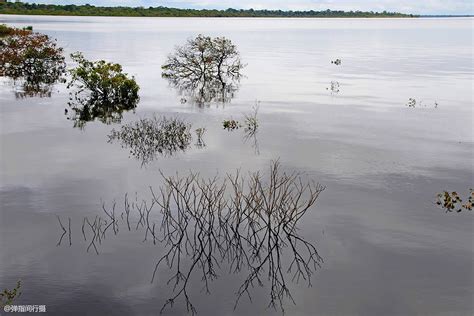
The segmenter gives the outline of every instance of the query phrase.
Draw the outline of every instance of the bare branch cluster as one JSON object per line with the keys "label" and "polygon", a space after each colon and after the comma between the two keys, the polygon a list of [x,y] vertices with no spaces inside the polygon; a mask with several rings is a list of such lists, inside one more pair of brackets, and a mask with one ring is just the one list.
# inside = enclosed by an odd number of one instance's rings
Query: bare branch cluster
{"label": "bare branch cluster", "polygon": [[212,38],[208,36],[200,35],[193,39],[189,39],[185,45],[176,47],[174,54],[169,55],[167,61],[162,67],[163,70],[162,75],[166,79],[183,94],[187,95],[192,98],[195,103],[199,105],[203,105],[215,101],[224,103],[230,101],[233,97],[235,92],[238,88],[238,83],[241,76],[241,71],[244,66],[240,59],[240,55],[235,45],[228,39],[224,37],[220,37]]}
{"label": "bare branch cluster", "polygon": [[[273,162],[267,175],[257,172],[244,176],[238,171],[225,177],[202,178],[198,173],[191,172],[186,176],[163,176],[164,184],[157,191],[151,188],[152,202],[131,200],[125,195],[124,210],[120,216],[116,216],[115,203],[108,209],[102,206],[107,218],[84,219],[83,234],[86,223],[93,234],[88,249],[94,247],[104,239],[108,230],[118,234],[118,221],[120,217],[130,230],[130,210],[136,210],[139,214],[135,229],[143,228],[145,232],[144,241],[151,239],[154,243],[159,242],[165,245],[165,253],[158,258],[152,278],[152,283],[160,266],[166,266],[174,272],[168,283],[173,285],[173,295],[164,303],[162,310],[173,305],[178,298],[183,298],[189,312],[195,315],[196,309],[190,299],[189,286],[193,276],[200,276],[206,293],[210,293],[210,283],[218,277],[218,270],[226,266],[229,273],[242,273],[247,276],[236,292],[235,309],[242,296],[251,297],[251,289],[256,286],[269,285],[269,307],[284,309],[283,303],[286,298],[294,302],[288,284],[288,279],[297,282],[304,280],[310,287],[312,275],[323,261],[315,246],[298,234],[298,223],[304,215],[315,203],[324,187],[312,181],[303,181],[302,174],[282,172],[278,161]],[[157,206],[161,223],[156,224],[150,214]]]}
{"label": "bare branch cluster", "polygon": [[124,125],[118,130],[113,129],[108,136],[108,142],[111,143],[117,140],[121,143],[122,147],[128,148],[131,155],[138,159],[144,164],[154,160],[157,154],[168,155],[172,155],[179,151],[183,151],[190,146],[192,138],[190,130],[192,126],[179,118],[158,117],[154,116],[151,118],[142,118],[137,121]]}

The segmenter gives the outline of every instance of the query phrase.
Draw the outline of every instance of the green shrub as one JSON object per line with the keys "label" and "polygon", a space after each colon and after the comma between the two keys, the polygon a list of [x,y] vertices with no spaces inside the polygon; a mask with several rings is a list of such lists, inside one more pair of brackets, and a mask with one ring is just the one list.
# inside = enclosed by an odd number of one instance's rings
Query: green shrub
{"label": "green shrub", "polygon": [[122,117],[122,112],[135,109],[139,100],[139,87],[134,78],[123,72],[121,64],[110,63],[103,60],[97,61],[90,61],[84,58],[82,53],[77,52],[71,55],[71,58],[78,64],[76,68],[70,70],[71,78],[68,84],[68,88],[76,88],[70,94],[70,100],[69,104],[75,113],[74,119],[78,126],[82,126],[88,121],[92,121],[97,118],[101,121],[108,124],[112,122],[120,122]]}

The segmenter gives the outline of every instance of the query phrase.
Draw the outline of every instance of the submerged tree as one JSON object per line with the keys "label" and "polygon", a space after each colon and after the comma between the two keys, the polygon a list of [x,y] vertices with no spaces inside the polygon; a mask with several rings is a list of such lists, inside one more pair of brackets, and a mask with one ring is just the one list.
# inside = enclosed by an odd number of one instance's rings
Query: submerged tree
{"label": "submerged tree", "polygon": [[288,283],[303,281],[310,287],[312,274],[320,267],[323,261],[315,246],[299,234],[299,224],[307,211],[313,207],[324,187],[314,181],[305,181],[302,174],[283,172],[278,162],[272,162],[268,173],[254,172],[245,177],[240,171],[227,175],[222,180],[218,177],[206,178],[192,172],[187,175],[162,176],[165,183],[157,189],[150,188],[153,199],[140,201],[136,198],[131,200],[126,193],[121,212],[114,201],[110,208],[103,204],[102,209],[106,217],[83,218],[82,232],[84,239],[88,244],[87,250],[93,249],[99,254],[98,247],[110,233],[118,235],[121,221],[129,231],[141,228],[144,232],[144,241],[149,240],[164,247],[156,263],[152,278],[152,283],[160,266],[166,266],[173,273],[167,284],[171,285],[173,293],[164,304],[162,310],[182,299],[190,313],[196,314],[197,310],[191,299],[190,283],[197,278],[202,280],[204,291],[210,293],[210,283],[225,271],[243,274],[244,280],[236,289],[235,309],[244,296],[251,298],[253,287],[266,287],[269,293],[268,307],[284,309],[285,299],[294,302]]}
{"label": "submerged tree", "polygon": [[19,97],[34,96],[50,96],[53,84],[59,81],[65,81],[62,77],[65,72],[66,66],[62,48],[57,46],[57,43],[47,35],[34,32],[28,29],[20,29],[12,28],[2,25],[0,28],[0,76],[7,77],[13,80],[16,86],[21,86],[21,91],[17,93]]}
{"label": "submerged tree", "polygon": [[0,293],[0,307],[3,311],[3,308],[7,305],[11,305],[14,301],[16,299],[21,295],[20,288],[21,290],[21,281],[18,281],[16,287],[11,290],[7,289],[5,289],[1,292]]}
{"label": "submerged tree", "polygon": [[238,85],[241,75],[241,71],[244,66],[240,59],[240,55],[235,45],[228,39],[224,37],[220,37],[212,38],[208,36],[200,35],[193,39],[189,39],[185,45],[176,47],[175,53],[168,56],[166,63],[162,67],[163,70],[162,75],[166,79],[183,94],[191,97],[194,102],[199,105],[203,105],[212,102],[219,102],[224,103],[230,101],[238,89]]}
{"label": "submerged tree", "polygon": [[190,131],[191,125],[177,118],[155,117],[151,118],[143,118],[135,122],[123,126],[118,130],[114,130],[110,133],[108,142],[111,143],[118,140],[122,145],[130,150],[130,154],[142,162],[142,165],[154,160],[158,154],[165,155],[172,155],[177,152],[186,150],[190,144],[192,137]]}
{"label": "submerged tree", "polygon": [[75,87],[74,91],[70,93],[70,100],[69,105],[73,111],[73,116],[70,118],[75,121],[75,127],[83,127],[85,123],[97,119],[106,124],[120,122],[122,118],[123,112],[135,109],[139,100],[139,87],[134,78],[122,72],[122,65],[107,62],[103,60],[97,61],[88,61],[81,53],[77,52],[71,55],[71,58],[78,64],[76,68],[70,70],[71,78],[68,84],[68,88]]}
{"label": "submerged tree", "polygon": [[446,213],[455,211],[459,213],[463,210],[473,211],[474,203],[474,189],[470,188],[468,196],[464,204],[462,199],[456,191],[451,192],[445,191],[442,193],[438,193],[437,196],[436,204],[444,209],[445,209]]}

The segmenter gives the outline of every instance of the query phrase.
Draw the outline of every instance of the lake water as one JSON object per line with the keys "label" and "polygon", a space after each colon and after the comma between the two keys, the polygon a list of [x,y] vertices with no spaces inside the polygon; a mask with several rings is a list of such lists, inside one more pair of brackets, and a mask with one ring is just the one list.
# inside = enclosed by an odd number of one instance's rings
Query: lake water
{"label": "lake water", "polygon": [[[205,147],[194,146],[173,156],[159,156],[145,166],[117,143],[107,143],[107,135],[121,124],[87,123],[82,131],[64,116],[69,94],[64,85],[57,85],[51,97],[17,99],[9,81],[0,84],[0,162],[0,289],[11,288],[21,279],[23,293],[16,304],[44,304],[51,315],[157,315],[174,288],[166,283],[173,271],[161,265],[154,281],[150,282],[155,265],[165,245],[143,240],[143,230],[124,230],[101,241],[98,255],[88,247],[81,232],[82,218],[104,215],[100,205],[116,202],[121,213],[124,194],[149,197],[149,186],[158,188],[162,183],[159,171],[169,174],[198,171],[204,178],[237,170],[268,172],[271,160],[279,159],[283,169],[299,171],[327,187],[299,224],[299,234],[314,245],[324,261],[312,276],[312,287],[287,279],[295,304],[286,299],[283,304],[287,315],[472,315],[474,311],[474,213],[446,213],[435,205],[436,194],[445,190],[458,192],[465,198],[474,184],[473,159],[473,20],[468,18],[428,19],[262,19],[142,18],[0,16],[0,22],[15,26],[33,25],[34,30],[56,38],[67,54],[81,50],[88,59],[104,59],[122,64],[126,72],[135,76],[140,86],[140,102],[135,112],[125,113],[122,124],[156,114],[183,118],[195,127],[205,127]],[[161,66],[174,47],[199,34],[229,37],[237,46],[246,65],[239,89],[228,104],[213,103],[203,107],[181,102],[182,95],[161,77]],[[228,274],[224,263],[206,295],[199,275],[190,281],[189,292],[199,315],[248,315],[281,314],[280,310],[267,309],[270,287],[265,276],[263,286],[251,289],[252,302],[244,296],[234,311],[235,296],[244,275]],[[222,129],[223,119],[241,119],[259,101],[259,130],[255,138],[246,139],[242,129],[231,132]],[[187,311],[182,296],[164,315],[181,315]],[[66,225],[71,218],[71,246],[67,235],[58,246],[62,232],[56,216]],[[415,108],[406,106],[410,97],[418,100]],[[341,66],[330,63],[340,57]]]}

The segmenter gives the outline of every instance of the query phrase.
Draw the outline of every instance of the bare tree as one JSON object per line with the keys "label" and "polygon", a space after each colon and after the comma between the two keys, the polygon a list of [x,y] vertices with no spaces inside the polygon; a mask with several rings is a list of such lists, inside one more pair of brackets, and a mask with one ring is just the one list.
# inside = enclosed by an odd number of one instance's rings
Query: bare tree
{"label": "bare tree", "polygon": [[[229,273],[242,273],[247,276],[236,292],[235,309],[244,294],[251,300],[251,289],[255,286],[269,286],[269,307],[280,308],[283,313],[285,298],[294,302],[288,284],[288,279],[297,282],[303,280],[311,287],[311,276],[323,261],[315,246],[298,234],[298,223],[304,215],[315,203],[324,187],[312,181],[303,181],[302,174],[282,172],[278,161],[272,163],[268,175],[257,172],[244,176],[238,171],[223,178],[215,177],[206,179],[192,172],[185,176],[166,176],[162,174],[164,185],[157,190],[151,188],[152,202],[131,201],[125,195],[125,221],[130,230],[129,216],[131,208],[138,211],[139,217],[136,228],[143,227],[145,231],[145,242],[148,238],[163,243],[166,251],[157,261],[153,272],[152,283],[159,266],[164,265],[174,272],[167,283],[172,285],[173,294],[164,304],[161,311],[175,303],[178,298],[183,298],[188,311],[194,315],[197,311],[191,300],[189,288],[192,276],[201,275],[204,291],[210,292],[209,284],[218,277],[217,271],[227,266]],[[101,243],[107,231],[117,232],[114,202],[111,210],[104,209],[109,221],[96,217],[92,223],[87,219],[92,236],[88,249],[93,246],[97,252],[96,243]],[[158,207],[161,220],[159,232],[155,231],[155,224],[151,219],[150,214],[154,206]]]}
{"label": "bare tree", "polygon": [[238,83],[241,76],[241,71],[244,66],[240,59],[240,55],[235,45],[228,39],[224,37],[220,37],[212,38],[208,36],[198,35],[195,39],[188,39],[185,45],[176,47],[174,54],[169,55],[167,61],[162,67],[163,70],[162,75],[166,79],[183,94],[192,98],[195,103],[202,105],[214,101],[225,103],[230,101],[233,97],[235,92],[238,88]]}

